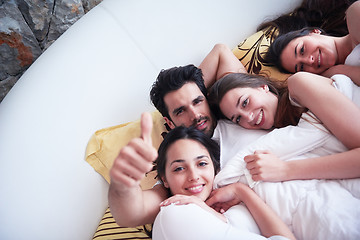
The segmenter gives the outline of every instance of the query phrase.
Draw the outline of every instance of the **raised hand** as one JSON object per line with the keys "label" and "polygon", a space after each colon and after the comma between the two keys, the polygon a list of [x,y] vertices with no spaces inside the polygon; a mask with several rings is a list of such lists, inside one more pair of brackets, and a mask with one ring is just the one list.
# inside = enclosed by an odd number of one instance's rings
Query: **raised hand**
{"label": "raised hand", "polygon": [[117,185],[118,190],[122,190],[118,188],[122,188],[124,190],[131,187],[138,187],[141,180],[147,172],[151,170],[153,166],[153,163],[157,157],[157,153],[156,149],[152,145],[151,135],[152,129],[152,116],[148,113],[143,113],[141,117],[141,137],[132,139],[126,146],[122,148],[119,154],[115,160],[113,165],[110,171],[111,182]]}

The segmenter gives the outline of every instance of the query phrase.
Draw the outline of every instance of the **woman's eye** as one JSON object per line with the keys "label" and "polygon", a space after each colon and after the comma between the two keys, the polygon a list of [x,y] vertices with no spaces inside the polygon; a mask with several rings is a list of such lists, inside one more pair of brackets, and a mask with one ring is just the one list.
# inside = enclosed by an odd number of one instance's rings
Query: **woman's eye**
{"label": "woman's eye", "polygon": [[247,97],[246,101],[245,99],[242,105],[242,107],[246,107],[247,104],[248,106],[249,99]]}
{"label": "woman's eye", "polygon": [[303,55],[304,53],[304,46],[302,46],[300,50],[300,54]]}
{"label": "woman's eye", "polygon": [[206,162],[201,162],[200,161],[199,166],[205,166],[209,164]]}
{"label": "woman's eye", "polygon": [[304,64],[301,64],[300,67],[300,71],[304,71]]}
{"label": "woman's eye", "polygon": [[174,172],[178,172],[184,169],[183,167],[176,167],[174,170]]}
{"label": "woman's eye", "polygon": [[241,117],[242,116],[238,116],[235,120],[236,124],[239,124]]}

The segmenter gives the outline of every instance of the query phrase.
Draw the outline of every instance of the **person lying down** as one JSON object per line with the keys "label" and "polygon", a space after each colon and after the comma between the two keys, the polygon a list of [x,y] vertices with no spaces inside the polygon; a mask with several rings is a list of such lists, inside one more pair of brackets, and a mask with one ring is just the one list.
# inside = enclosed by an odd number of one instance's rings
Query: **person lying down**
{"label": "person lying down", "polygon": [[[161,203],[162,207],[154,222],[153,231],[153,240],[172,239],[170,240],[183,239],[268,239],[296,239],[289,229],[279,218],[250,188],[243,184],[239,183],[235,183],[224,188],[228,192],[222,195],[222,201],[231,201],[235,203],[243,202],[249,210],[250,214],[248,219],[254,224],[259,226],[261,235],[256,234],[235,226],[231,222],[226,213],[223,214],[215,211],[204,202],[211,194],[214,177],[220,166],[219,158],[220,154],[219,144],[213,140],[202,132],[194,128],[188,128],[180,126],[175,128],[168,133],[164,139],[158,150],[157,167],[158,176],[164,185],[169,191],[170,198]],[[252,221],[251,214],[255,221]]]}
{"label": "person lying down", "polygon": [[[217,188],[240,181],[251,186],[254,190],[280,217],[292,230],[298,239],[358,239],[360,235],[360,207],[360,181],[358,176],[348,175],[351,179],[329,180],[304,180],[288,181],[280,176],[287,172],[282,168],[284,161],[318,157],[347,151],[349,150],[325,128],[311,112],[304,112],[298,126],[290,126],[273,130],[245,147],[240,146],[233,142],[229,143],[227,139],[235,139],[244,134],[251,134],[252,130],[246,130],[232,123],[218,123],[219,129],[223,128],[220,135],[215,130],[215,135],[220,136],[225,133],[234,135],[234,137],[222,137],[221,142],[222,151],[227,151],[228,147],[241,149],[234,157],[227,161],[223,158],[221,163],[222,169],[216,177],[214,181],[215,188]],[[351,99],[359,106],[360,102],[360,89],[346,75],[335,75],[333,85],[341,92]],[[259,173],[254,166],[254,157],[260,154],[275,159],[267,161],[273,165],[275,177],[264,179],[265,181],[254,181]],[[233,81],[232,77],[238,74],[231,74],[216,82],[215,87],[226,84],[226,80]],[[215,191],[219,196],[222,192],[221,188]],[[355,166],[354,172],[359,174],[360,170]],[[215,200],[210,199],[206,203],[213,204]],[[267,182],[269,181],[286,181],[284,182]],[[323,169],[326,171],[326,164]]]}

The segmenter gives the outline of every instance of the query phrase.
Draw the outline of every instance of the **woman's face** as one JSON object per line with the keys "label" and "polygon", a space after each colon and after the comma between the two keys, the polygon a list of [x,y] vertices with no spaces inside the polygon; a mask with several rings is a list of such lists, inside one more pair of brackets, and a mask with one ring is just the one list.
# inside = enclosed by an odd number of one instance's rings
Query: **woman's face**
{"label": "woman's face", "polygon": [[288,71],[294,73],[299,71],[303,71],[320,74],[337,63],[338,55],[334,40],[328,36],[322,35],[319,32],[315,31],[306,36],[300,37],[292,40],[284,49],[280,57],[281,62],[283,67]]}
{"label": "woman's face", "polygon": [[175,142],[168,148],[165,169],[165,178],[162,179],[166,188],[170,188],[172,194],[194,195],[205,201],[211,193],[213,185],[214,176],[215,176],[213,163],[209,154],[209,153],[205,147],[197,141],[189,139],[180,139]]}
{"label": "woman's face", "polygon": [[220,102],[219,106],[223,114],[229,119],[233,122],[245,128],[250,129],[268,129],[272,128],[274,124],[274,120],[277,109],[278,103],[278,99],[276,95],[269,91],[268,85],[264,85],[264,86],[256,88],[236,88],[232,89],[226,93]]}

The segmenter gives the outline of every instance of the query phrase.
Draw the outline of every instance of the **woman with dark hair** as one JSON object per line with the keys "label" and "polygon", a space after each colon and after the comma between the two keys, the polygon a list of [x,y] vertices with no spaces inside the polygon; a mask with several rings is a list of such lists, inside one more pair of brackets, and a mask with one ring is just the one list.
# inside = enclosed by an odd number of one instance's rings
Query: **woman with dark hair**
{"label": "woman with dark hair", "polygon": [[[258,139],[239,149],[236,154],[222,165],[222,169],[215,178],[214,183],[215,187],[219,187],[217,195],[223,195],[222,186],[239,182],[247,184],[287,223],[295,226],[294,231],[295,236],[302,239],[328,239],[333,237],[337,239],[358,238],[360,235],[358,218],[360,211],[357,207],[360,202],[358,189],[360,175],[359,146],[349,150],[322,124],[314,114],[299,106],[291,106],[296,111],[302,113],[299,122],[294,126],[273,129],[272,126],[282,123],[279,112],[289,111],[280,105],[281,96],[288,96],[285,88],[280,91],[273,87],[273,83],[266,78],[240,73],[232,73],[227,75],[216,82],[210,89],[208,97],[210,104],[216,105],[221,112],[221,116],[247,129],[268,129],[273,130]],[[354,115],[360,114],[360,89],[348,78],[338,75],[333,78],[335,87],[327,84],[339,93],[349,97],[348,101],[355,106]],[[301,220],[310,219],[318,224],[314,229],[327,229],[330,219],[343,218],[347,225],[331,227],[333,233],[315,232],[308,230],[314,228]],[[327,86],[325,82],[332,80],[323,77],[315,82],[321,82],[323,86]],[[325,111],[337,109],[333,106],[325,107]],[[302,217],[294,217],[291,213],[300,213]],[[320,206],[316,210],[310,206],[314,205]],[[343,121],[350,120],[342,115]],[[356,120],[349,123],[355,125]],[[308,181],[292,181],[294,180],[310,180]],[[350,101],[356,101],[357,106]],[[354,132],[360,133],[353,127]],[[289,98],[282,98],[286,100],[290,102]]]}
{"label": "woman with dark hair", "polygon": [[282,34],[274,40],[270,46],[265,58],[267,62],[272,63],[284,72],[293,73],[303,71],[322,75],[327,77],[331,77],[335,74],[345,74],[353,80],[356,84],[360,85],[360,17],[360,2],[356,1],[350,6],[346,12],[346,20],[349,33],[347,35],[338,37],[327,35],[320,29],[311,27]]}
{"label": "woman with dark hair", "polygon": [[169,239],[173,240],[192,239],[266,239],[265,237],[272,239],[296,239],[286,225],[282,221],[251,189],[241,183],[237,183],[232,186],[227,186],[227,194],[216,202],[229,202],[236,204],[243,202],[249,210],[257,224],[263,237],[254,233],[239,229],[232,225],[234,221],[229,221],[231,210],[223,214],[216,211],[205,203],[212,190],[214,177],[220,166],[220,150],[218,144],[203,133],[193,128],[177,127],[169,132],[160,146],[158,151],[157,166],[158,177],[169,191],[169,198],[161,203],[161,209],[154,223],[153,232],[153,239]]}
{"label": "woman with dark hair", "polygon": [[[248,176],[247,182],[253,186],[254,181],[285,181],[297,179],[331,179],[354,178],[360,177],[360,162],[358,158],[360,147],[349,150],[336,139],[311,112],[302,107],[292,105],[288,97],[288,92],[286,88],[276,88],[273,83],[266,78],[258,76],[239,73],[235,73],[227,75],[215,83],[210,89],[208,97],[211,105],[217,107],[221,113],[220,117],[225,118],[247,129],[270,129],[274,127],[283,127],[287,125],[295,125],[276,129],[263,138],[271,140],[259,140],[263,144],[254,143],[251,151],[244,151],[237,157],[228,161],[217,178],[222,178],[220,186],[233,181],[235,177],[244,174]],[[341,90],[360,105],[359,98],[360,94],[359,87],[355,86],[349,79],[336,82]],[[279,161],[279,159],[288,160],[300,154],[324,147],[328,149],[321,156],[299,161]],[[269,150],[274,154],[262,154],[262,157],[252,155],[255,150]],[[355,106],[356,112],[360,113],[360,106]],[[286,147],[275,143],[287,143]],[[318,81],[325,81],[329,79],[325,78]],[[337,144],[343,145],[340,149]],[[351,89],[350,93],[345,89]],[[288,104],[281,103],[282,100]],[[250,171],[249,175],[246,169]]]}

